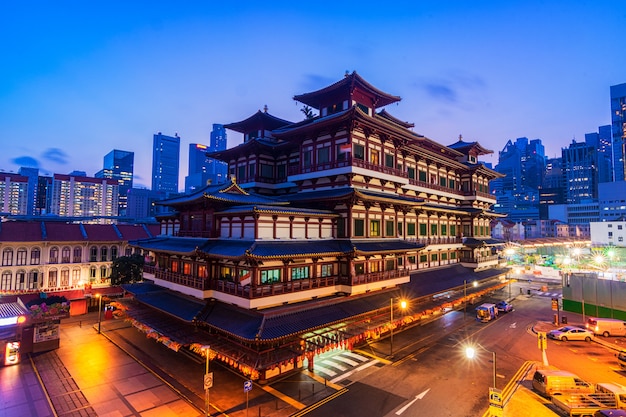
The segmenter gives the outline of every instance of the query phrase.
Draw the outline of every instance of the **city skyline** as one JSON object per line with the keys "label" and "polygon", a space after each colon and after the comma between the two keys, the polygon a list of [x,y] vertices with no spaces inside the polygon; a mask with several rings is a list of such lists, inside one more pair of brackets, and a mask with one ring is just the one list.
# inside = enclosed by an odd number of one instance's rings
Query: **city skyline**
{"label": "city skyline", "polygon": [[[181,137],[180,184],[186,175],[188,144],[195,143],[209,144],[212,125],[240,121],[267,105],[272,115],[292,121],[302,120],[301,104],[288,98],[324,87],[347,71],[356,71],[383,91],[402,97],[401,103],[387,107],[391,115],[416,124],[413,130],[447,146],[455,142],[461,134],[466,141],[477,141],[495,153],[483,160],[496,164],[499,151],[511,140],[521,137],[542,140],[548,157],[560,156],[560,149],[610,123],[610,86],[626,82],[626,58],[613,52],[626,18],[615,0],[596,3],[537,2],[509,3],[485,2],[480,4],[423,2],[380,9],[363,3],[358,6],[333,4],[331,15],[326,9],[278,2],[259,7],[245,2],[237,7],[191,3],[175,7],[162,3],[107,4],[108,9],[99,10],[91,4],[70,1],[65,11],[43,2],[37,7],[14,4],[5,7],[9,20],[0,30],[8,41],[0,47],[9,64],[0,69],[0,124],[3,128],[1,171],[16,172],[21,166],[38,168],[44,173],[66,174],[77,169],[92,176],[102,168],[102,158],[113,149],[135,152],[135,183],[139,186],[150,186],[152,136],[158,132]],[[228,148],[242,142],[242,136],[228,131]]]}

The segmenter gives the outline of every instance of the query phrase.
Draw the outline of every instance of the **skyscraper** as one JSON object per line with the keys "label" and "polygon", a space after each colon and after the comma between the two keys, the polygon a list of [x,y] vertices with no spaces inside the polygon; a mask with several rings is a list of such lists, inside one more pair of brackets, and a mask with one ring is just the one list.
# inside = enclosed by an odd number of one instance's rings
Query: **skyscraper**
{"label": "skyscraper", "polygon": [[616,85],[610,87],[611,110],[612,134],[613,167],[614,177],[614,181],[621,181],[626,180],[626,165],[624,160],[626,145],[626,83],[622,84]]}
{"label": "skyscraper", "polygon": [[209,159],[206,155],[208,151],[209,147],[202,144],[192,144],[189,145],[189,160],[188,175],[185,179],[185,192],[188,193],[193,192],[207,185],[208,181],[211,177],[209,170]]}
{"label": "skyscraper", "polygon": [[562,167],[565,175],[566,201],[567,204],[578,204],[597,200],[598,175],[595,163],[597,159],[597,152],[596,148],[586,143],[572,141],[568,148],[562,148]]}
{"label": "skyscraper", "polygon": [[[213,129],[210,136],[210,143],[209,152],[214,152],[226,150],[227,146],[227,136],[225,127],[220,124],[213,124]],[[208,158],[210,178],[213,184],[218,184],[226,182],[227,170],[227,164],[221,161],[216,160],[212,158]]]}
{"label": "skyscraper", "polygon": [[126,215],[127,203],[127,196],[128,192],[133,186],[134,158],[134,153],[132,152],[114,149],[104,157],[103,169],[95,174],[95,178],[105,178],[117,180],[119,184],[119,204],[118,212],[120,216]]}
{"label": "skyscraper", "polygon": [[152,191],[162,191],[168,194],[178,192],[180,153],[180,137],[176,133],[174,137],[164,135],[160,132],[153,136],[153,153],[152,176]]}

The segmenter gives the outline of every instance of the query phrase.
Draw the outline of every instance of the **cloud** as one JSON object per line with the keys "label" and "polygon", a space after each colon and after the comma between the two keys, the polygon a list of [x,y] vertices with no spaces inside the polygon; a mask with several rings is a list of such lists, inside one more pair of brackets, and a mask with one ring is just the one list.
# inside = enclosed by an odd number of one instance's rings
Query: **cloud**
{"label": "cloud", "polygon": [[38,168],[39,168],[39,163],[35,158],[28,156],[20,156],[20,157],[13,158],[11,162],[21,167]]}
{"label": "cloud", "polygon": [[424,85],[424,88],[427,93],[432,99],[437,100],[444,101],[450,103],[456,103],[458,100],[458,96],[457,92],[450,87],[446,85],[433,83],[428,83]]}
{"label": "cloud", "polygon": [[69,160],[68,155],[62,150],[58,148],[49,148],[42,155],[44,159],[60,164],[67,164]]}

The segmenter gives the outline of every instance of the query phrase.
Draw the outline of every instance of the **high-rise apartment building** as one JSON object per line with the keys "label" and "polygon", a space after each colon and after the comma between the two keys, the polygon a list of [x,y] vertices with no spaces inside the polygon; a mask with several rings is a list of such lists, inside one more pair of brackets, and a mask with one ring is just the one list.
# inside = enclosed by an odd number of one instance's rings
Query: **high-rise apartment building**
{"label": "high-rise apartment building", "polygon": [[626,83],[622,84],[616,85],[610,87],[611,112],[612,134],[612,145],[613,161],[614,181],[621,181],[626,180],[626,166],[625,162],[626,146]]}
{"label": "high-rise apartment building", "polygon": [[28,195],[29,177],[13,173],[0,172],[0,213],[15,215],[26,215],[28,206]]}
{"label": "high-rise apartment building", "polygon": [[166,193],[178,193],[180,154],[180,138],[177,133],[173,137],[164,135],[160,132],[153,137],[152,185],[152,191],[162,191]]}
{"label": "high-rise apartment building", "polygon": [[121,216],[126,215],[127,203],[127,196],[128,192],[133,186],[134,158],[134,152],[120,150],[114,149],[104,157],[103,169],[95,174],[95,178],[104,178],[113,179],[117,181],[119,185],[119,193],[118,214]]}
{"label": "high-rise apartment building", "polygon": [[84,177],[60,174],[54,174],[52,188],[52,202],[50,212],[59,216],[72,217],[110,217],[118,215],[119,184],[116,180],[104,178],[98,178]]}

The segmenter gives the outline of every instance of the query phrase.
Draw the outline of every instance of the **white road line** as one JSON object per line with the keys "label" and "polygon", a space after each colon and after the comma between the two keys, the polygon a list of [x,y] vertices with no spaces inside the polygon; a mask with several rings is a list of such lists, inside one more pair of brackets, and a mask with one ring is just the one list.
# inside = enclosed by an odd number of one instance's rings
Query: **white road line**
{"label": "white road line", "polygon": [[380,362],[377,360],[373,360],[369,362],[368,362],[353,370],[343,374],[337,377],[330,381],[332,383],[336,383],[350,376],[354,373],[360,371]]}
{"label": "white road line", "polygon": [[333,357],[333,361],[334,360],[342,362],[354,367],[355,366],[359,365],[360,362],[354,361],[350,359],[339,356],[337,356]]}
{"label": "white road line", "polygon": [[321,362],[323,363],[323,364],[338,370],[344,372],[342,371],[346,371],[348,368],[339,364],[336,363],[330,360],[325,360]]}
{"label": "white road line", "polygon": [[343,355],[351,357],[360,361],[363,362],[367,361],[369,359],[366,357],[355,353],[353,352],[347,351],[343,353]]}
{"label": "white road line", "polygon": [[333,371],[334,370],[327,369],[318,365],[314,365],[315,373],[323,373],[329,376],[329,377],[333,377],[337,375],[337,372]]}

